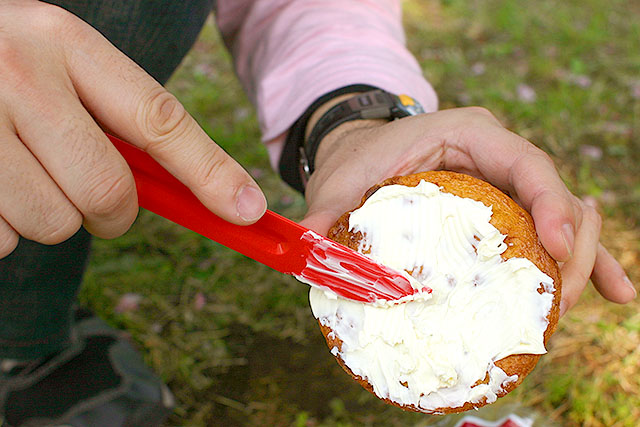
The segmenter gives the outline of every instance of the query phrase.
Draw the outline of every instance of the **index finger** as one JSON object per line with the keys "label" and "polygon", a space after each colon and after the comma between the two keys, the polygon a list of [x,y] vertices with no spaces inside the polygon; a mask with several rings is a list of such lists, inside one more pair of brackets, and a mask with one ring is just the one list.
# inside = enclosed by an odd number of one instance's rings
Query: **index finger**
{"label": "index finger", "polygon": [[87,26],[74,49],[65,50],[69,74],[83,103],[99,122],[114,133],[146,151],[194,192],[197,197],[211,210],[227,221],[238,224],[254,223],[266,211],[266,201],[261,191],[250,175],[213,141],[205,133],[174,96],[168,92],[141,68],[119,51],[97,32]]}

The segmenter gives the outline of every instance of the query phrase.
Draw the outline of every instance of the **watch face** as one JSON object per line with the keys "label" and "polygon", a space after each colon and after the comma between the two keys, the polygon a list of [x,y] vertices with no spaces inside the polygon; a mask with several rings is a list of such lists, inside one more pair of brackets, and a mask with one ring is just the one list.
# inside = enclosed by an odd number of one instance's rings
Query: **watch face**
{"label": "watch face", "polygon": [[415,104],[405,107],[409,115],[416,115],[425,113],[424,109],[422,108],[421,104],[416,101],[413,103]]}
{"label": "watch face", "polygon": [[389,121],[408,116],[425,113],[419,102],[407,95],[395,95],[385,91],[378,89],[358,94],[333,106],[320,117],[316,123],[300,149],[299,158],[300,176],[307,180],[314,169],[315,153],[320,142],[326,134],[339,125],[349,120],[370,119],[385,119]]}
{"label": "watch face", "polygon": [[405,111],[407,115],[416,115],[421,114],[425,112],[423,108],[420,103],[409,96],[404,94],[402,94],[397,96],[399,103],[399,108]]}

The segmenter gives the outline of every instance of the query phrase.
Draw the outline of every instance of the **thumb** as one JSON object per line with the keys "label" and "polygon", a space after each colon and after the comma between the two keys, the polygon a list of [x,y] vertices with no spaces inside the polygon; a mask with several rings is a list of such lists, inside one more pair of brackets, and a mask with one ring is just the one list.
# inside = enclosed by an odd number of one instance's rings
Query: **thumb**
{"label": "thumb", "polygon": [[322,235],[326,236],[328,231],[334,223],[335,223],[342,213],[337,211],[324,209],[320,210],[310,210],[307,213],[302,221],[300,221],[300,225],[310,229]]}
{"label": "thumb", "polygon": [[207,135],[186,111],[179,101],[136,64],[119,51],[97,32],[87,25],[82,38],[78,37],[73,49],[66,49],[65,54],[68,71],[77,92],[86,107],[103,126],[147,152],[172,174],[190,188],[208,209],[229,222],[242,225],[257,221],[266,211],[266,198],[250,175]]}
{"label": "thumb", "polygon": [[344,176],[340,173],[330,173],[318,170],[312,176],[305,195],[307,200],[308,210],[304,218],[300,224],[322,235],[326,235],[331,226],[346,212],[356,207],[363,191],[357,185],[353,185],[356,181]]}

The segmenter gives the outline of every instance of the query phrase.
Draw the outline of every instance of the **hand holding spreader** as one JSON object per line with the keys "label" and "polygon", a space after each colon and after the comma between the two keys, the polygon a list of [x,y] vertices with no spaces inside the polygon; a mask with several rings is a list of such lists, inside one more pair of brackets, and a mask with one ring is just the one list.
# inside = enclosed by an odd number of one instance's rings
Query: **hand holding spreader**
{"label": "hand holding spreader", "polygon": [[112,136],[108,135],[112,142],[128,163],[135,179],[140,206],[285,274],[290,274],[309,285],[330,290],[342,297],[361,302],[374,302],[378,300],[396,300],[419,292],[411,284],[408,275],[377,263],[365,256],[303,227],[288,219],[268,210],[262,218],[252,225],[242,226],[229,223],[209,211],[186,186],[174,177],[145,152]]}

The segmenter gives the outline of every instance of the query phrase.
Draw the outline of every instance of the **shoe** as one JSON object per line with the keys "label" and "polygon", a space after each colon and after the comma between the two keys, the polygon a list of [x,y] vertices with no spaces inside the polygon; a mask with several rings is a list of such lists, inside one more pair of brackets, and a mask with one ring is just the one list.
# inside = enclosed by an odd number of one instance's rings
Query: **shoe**
{"label": "shoe", "polygon": [[73,344],[68,348],[52,356],[35,362],[19,363],[12,361],[0,361],[0,420],[4,419],[2,426],[11,427],[58,426],[83,427],[148,427],[160,425],[171,413],[175,403],[171,392],[146,366],[124,333],[110,327],[87,311],[81,309],[76,312]]}

